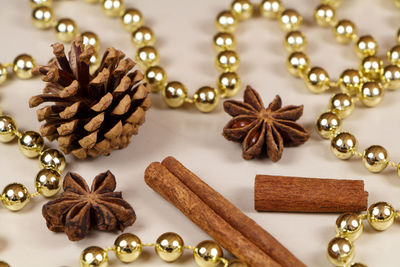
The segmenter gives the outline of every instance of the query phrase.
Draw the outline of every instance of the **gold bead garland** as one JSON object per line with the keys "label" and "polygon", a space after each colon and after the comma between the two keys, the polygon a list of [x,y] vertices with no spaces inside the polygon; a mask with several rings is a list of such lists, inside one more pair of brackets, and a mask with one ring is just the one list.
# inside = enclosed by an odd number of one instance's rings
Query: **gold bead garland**
{"label": "gold bead garland", "polygon": [[400,217],[400,212],[395,210],[388,202],[377,202],[370,206],[366,214],[349,213],[345,213],[339,216],[335,223],[336,237],[329,242],[327,249],[327,255],[328,259],[334,266],[343,267],[366,267],[366,265],[359,263],[351,263],[354,257],[355,251],[353,243],[362,234],[364,226],[363,220],[367,220],[370,226],[377,231],[383,231],[389,228],[394,222],[396,218]]}
{"label": "gold bead garland", "polygon": [[164,261],[169,263],[177,261],[183,254],[185,250],[191,250],[196,264],[201,267],[217,267],[221,265],[225,267],[246,267],[248,265],[238,260],[229,261],[223,257],[223,252],[221,247],[216,242],[208,240],[200,242],[196,247],[185,245],[183,240],[178,234],[171,232],[167,232],[160,236],[155,243],[142,243],[140,239],[136,235],[129,233],[122,234],[117,237],[112,247],[106,249],[96,246],[87,247],[81,254],[80,259],[80,267],[107,267],[109,262],[108,257],[108,251],[113,251],[118,259],[124,263],[131,263],[138,259],[142,253],[144,247],[154,247],[156,254]]}

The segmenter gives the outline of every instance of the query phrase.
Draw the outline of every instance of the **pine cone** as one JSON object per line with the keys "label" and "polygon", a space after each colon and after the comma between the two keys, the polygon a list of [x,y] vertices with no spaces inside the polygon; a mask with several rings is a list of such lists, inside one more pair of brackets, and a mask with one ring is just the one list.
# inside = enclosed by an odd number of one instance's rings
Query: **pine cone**
{"label": "pine cone", "polygon": [[145,114],[151,105],[148,95],[150,90],[147,84],[143,82],[144,74],[138,70],[131,71],[137,63],[128,58],[124,59],[125,54],[113,48],[108,48],[104,54],[99,67],[92,76],[89,72],[89,61],[94,52],[94,48],[90,46],[85,48],[80,37],[71,43],[71,48],[68,59],[64,51],[64,45],[57,43],[52,45],[55,58],[46,66],[39,66],[34,69],[34,73],[42,75],[42,80],[47,82],[42,94],[32,97],[29,102],[30,107],[35,107],[45,102],[53,102],[52,104],[37,110],[38,121],[45,121],[40,130],[42,135],[51,141],[57,139],[61,150],[66,154],[71,153],[80,159],[102,155],[109,155],[112,150],[125,148],[129,144],[131,136],[137,134],[139,126],[145,122]]}

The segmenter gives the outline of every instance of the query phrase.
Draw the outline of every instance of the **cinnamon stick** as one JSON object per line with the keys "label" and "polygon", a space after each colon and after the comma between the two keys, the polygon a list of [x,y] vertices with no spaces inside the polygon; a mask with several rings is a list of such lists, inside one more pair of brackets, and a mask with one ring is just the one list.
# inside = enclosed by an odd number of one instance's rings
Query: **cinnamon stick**
{"label": "cinnamon stick", "polygon": [[333,213],[352,212],[358,212],[367,210],[368,194],[364,189],[364,181],[360,180],[343,180],[329,179],[307,178],[261,175],[257,175],[255,179],[255,209],[258,211],[272,211],[295,212],[329,212]]}
{"label": "cinnamon stick", "polygon": [[242,233],[246,238],[252,242],[282,266],[292,267],[293,266],[299,267],[306,266],[286,248],[270,234],[254,221],[248,217],[229,201],[194,174],[173,157],[168,157],[162,161],[162,164],[184,184],[221,217],[238,231]]}
{"label": "cinnamon stick", "polygon": [[194,193],[188,188],[164,166],[160,162],[155,162],[149,165],[145,172],[145,182],[154,190],[175,206],[191,220],[229,251],[237,257],[248,264],[253,267],[264,267],[266,266],[277,267],[281,266],[277,263],[224,220],[208,206]]}

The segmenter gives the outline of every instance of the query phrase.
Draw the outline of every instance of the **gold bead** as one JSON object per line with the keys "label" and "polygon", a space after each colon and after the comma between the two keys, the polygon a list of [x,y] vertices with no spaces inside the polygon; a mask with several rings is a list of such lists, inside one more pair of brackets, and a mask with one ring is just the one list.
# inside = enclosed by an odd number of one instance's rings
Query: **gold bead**
{"label": "gold bead", "polygon": [[32,15],[31,19],[34,26],[40,29],[46,29],[50,28],[53,24],[54,19],[54,15],[53,11],[50,7],[46,6],[38,6],[32,11]]}
{"label": "gold bead", "polygon": [[400,28],[397,32],[396,37],[397,44],[400,44]]}
{"label": "gold bead", "polygon": [[287,33],[284,39],[284,46],[287,51],[291,53],[293,52],[304,51],[307,45],[307,40],[303,33],[299,31],[292,31]]}
{"label": "gold bead", "polygon": [[28,203],[30,201],[30,197],[31,197],[27,189],[24,185],[17,183],[13,183],[6,186],[3,191],[1,197],[2,202],[5,207],[12,211],[18,211],[25,207]]}
{"label": "gold bead", "polygon": [[97,70],[100,65],[101,61],[101,59],[98,55],[96,51],[90,58],[90,63],[89,70],[91,74],[92,74]]}
{"label": "gold bead", "polygon": [[29,0],[30,4],[32,8],[35,8],[39,6],[51,6],[52,4],[52,0]]}
{"label": "gold bead", "polygon": [[221,72],[234,72],[238,70],[240,63],[240,59],[238,54],[234,51],[230,50],[225,50],[227,51],[221,51],[217,56],[216,61],[216,65],[217,69]]}
{"label": "gold bead", "polygon": [[36,62],[34,58],[30,55],[26,54],[21,54],[16,57],[13,62],[13,71],[16,76],[21,79],[28,79],[32,77],[33,76],[32,71],[32,69],[36,66]]}
{"label": "gold bead", "polygon": [[236,72],[223,72],[219,77],[217,83],[217,87],[219,91],[219,92],[223,98],[232,97],[234,96],[240,91],[241,87],[241,80],[239,76]]}
{"label": "gold bead", "polygon": [[353,263],[349,266],[352,267],[366,267],[368,266],[361,263]]}
{"label": "gold bead", "polygon": [[214,36],[213,43],[215,50],[218,52],[226,50],[234,50],[236,47],[236,41],[234,36],[233,35],[233,34],[226,32],[219,32]]}
{"label": "gold bead", "polygon": [[354,256],[354,249],[353,245],[351,241],[345,238],[341,237],[336,237],[329,242],[327,250],[327,256],[329,261],[335,266],[347,266],[348,263],[350,263]]}
{"label": "gold bead", "polygon": [[235,31],[237,27],[238,21],[238,20],[234,14],[230,11],[222,11],[222,12],[218,14],[215,24],[218,31],[225,32],[229,32],[231,33]]}
{"label": "gold bead", "polygon": [[261,4],[260,5],[260,12],[264,17],[272,19],[277,18],[280,13],[282,12],[284,8],[280,0],[263,0]]}
{"label": "gold bead", "polygon": [[322,137],[326,139],[328,139],[336,135],[340,130],[342,125],[341,120],[338,115],[332,112],[326,112],[322,114],[321,114],[317,120],[316,125],[316,129],[318,134]]}
{"label": "gold bead", "polygon": [[87,31],[87,32],[82,33],[81,35],[84,46],[86,47],[90,45],[93,46],[94,49],[97,53],[100,49],[100,41],[96,33]]}
{"label": "gold bead", "polygon": [[99,247],[95,246],[92,246],[87,248],[81,253],[80,258],[80,267],[108,267],[108,259],[107,252],[103,249]]}
{"label": "gold bead", "polygon": [[336,25],[333,30],[335,37],[338,42],[346,44],[347,43],[351,42],[356,36],[356,27],[353,22],[352,22],[348,20],[340,20]]}
{"label": "gold bead", "polygon": [[22,133],[21,137],[19,137],[18,144],[20,150],[25,156],[30,158],[37,157],[43,149],[44,147],[44,140],[42,136],[38,133],[34,131],[26,131]]}
{"label": "gold bead", "polygon": [[375,56],[368,56],[363,59],[360,66],[360,70],[363,76],[370,80],[379,81],[381,78],[383,74],[383,63],[381,59]]}
{"label": "gold bead", "polygon": [[211,87],[205,86],[206,87],[202,87],[197,90],[193,97],[194,104],[198,110],[202,112],[207,113],[212,111],[218,106],[220,97],[218,91],[215,89]]}
{"label": "gold bead", "polygon": [[143,25],[144,21],[144,19],[141,12],[139,10],[131,8],[132,9],[127,9],[121,17],[121,22],[123,26],[127,31],[132,32],[136,30]]}
{"label": "gold bead", "polygon": [[307,88],[313,93],[321,93],[329,89],[330,87],[330,79],[328,74],[323,68],[317,67],[313,67],[308,71],[307,76],[305,81],[306,83]]}
{"label": "gold bead", "polygon": [[243,20],[247,19],[251,17],[253,13],[253,7],[252,3],[248,0],[234,0],[231,5],[231,11],[239,20]]}
{"label": "gold bead", "polygon": [[395,211],[394,209],[389,203],[385,202],[379,202],[372,204],[368,209],[367,218],[369,223],[375,230],[382,231],[388,229],[393,223],[395,219]]}
{"label": "gold bead", "polygon": [[223,256],[223,252],[221,248],[216,242],[207,240],[199,243],[194,250],[194,259],[197,265],[201,267],[216,267],[220,264],[219,259]]}
{"label": "gold bead", "polygon": [[61,176],[56,170],[52,169],[43,169],[38,172],[38,173],[35,180],[35,187],[37,192],[46,197],[52,197],[54,196],[60,191],[61,187]]}
{"label": "gold bead", "polygon": [[163,260],[170,263],[175,261],[179,259],[182,255],[184,251],[184,243],[182,239],[178,234],[170,232],[162,234],[162,235],[157,239],[155,247],[156,254]]}
{"label": "gold bead", "polygon": [[351,134],[346,132],[343,132],[338,134],[332,139],[331,144],[331,149],[335,156],[340,159],[345,160],[350,159],[354,154],[358,147],[358,143],[355,137]]}
{"label": "gold bead", "polygon": [[142,26],[132,33],[132,35],[131,39],[134,45],[139,48],[145,46],[151,46],[155,44],[155,36],[152,30],[149,28],[145,26]]}
{"label": "gold bead", "polygon": [[354,112],[355,105],[351,96],[345,93],[337,93],[331,97],[329,105],[332,112],[337,114],[341,120],[347,117],[352,114],[353,110]]}
{"label": "gold bead", "polygon": [[16,136],[17,125],[16,124],[14,120],[10,116],[6,115],[0,115],[0,142],[2,142],[4,143],[12,141]]}
{"label": "gold bead", "polygon": [[345,69],[340,76],[338,83],[341,90],[343,92],[353,96],[358,94],[360,90],[362,83],[362,77],[359,71],[358,70],[350,69]]}
{"label": "gold bead", "polygon": [[292,52],[288,57],[286,61],[286,66],[290,74],[291,74],[296,77],[300,77],[304,76],[305,72],[308,71],[310,63],[308,58],[306,54],[302,52]]}
{"label": "gold bead", "polygon": [[7,78],[7,69],[4,65],[0,64],[0,84],[4,83]]}
{"label": "gold bead", "polygon": [[176,108],[181,107],[185,102],[186,97],[187,99],[187,89],[182,83],[175,81],[171,81],[173,82],[169,82],[163,90],[162,92],[163,94],[163,98],[167,105],[172,108]]}
{"label": "gold bead", "polygon": [[400,8],[400,0],[393,0],[394,3],[397,8]]}
{"label": "gold bead", "polygon": [[384,94],[384,90],[381,86],[380,83],[374,82],[367,82],[363,84],[361,88],[360,99],[363,104],[369,107],[373,107],[377,105],[382,101]]}
{"label": "gold bead", "polygon": [[302,18],[300,14],[295,10],[291,9],[285,9],[280,15],[279,19],[279,23],[282,29],[283,30],[287,32],[296,30],[300,27],[302,22]]}
{"label": "gold bead", "polygon": [[315,9],[314,14],[314,19],[316,23],[320,26],[324,27],[333,26],[336,22],[336,12],[334,8],[330,5],[325,4],[321,4]]}
{"label": "gold bead", "polygon": [[387,166],[389,162],[389,159],[387,151],[384,147],[378,145],[374,145],[365,149],[362,156],[362,160],[365,167],[370,171],[374,173],[378,173],[384,170]]}
{"label": "gold bead", "polygon": [[361,234],[363,231],[363,223],[361,218],[358,214],[354,213],[344,213],[337,218],[335,226],[336,233],[341,237],[344,237],[352,241],[356,240]]}
{"label": "gold bead", "polygon": [[63,172],[66,166],[66,160],[63,154],[59,151],[58,150],[49,148],[45,150],[40,154],[39,159],[39,165],[40,169],[50,168],[55,170],[59,172],[59,173]]}
{"label": "gold bead", "polygon": [[145,47],[141,47],[137,50],[136,59],[136,60],[144,70],[151,66],[157,65],[159,62],[159,55],[157,50],[152,46],[143,46]]}
{"label": "gold bead", "polygon": [[152,92],[159,92],[166,86],[167,82],[167,75],[165,71],[162,67],[158,66],[150,66],[146,71],[145,76],[147,81],[151,88]]}
{"label": "gold bead", "polygon": [[395,65],[389,65],[384,68],[383,75],[383,79],[387,88],[388,89],[392,90],[399,89],[400,87],[400,67],[399,67]]}
{"label": "gold bead", "polygon": [[123,262],[126,263],[130,263],[134,261],[141,255],[142,251],[142,243],[140,239],[135,235],[130,233],[124,233],[126,234],[121,234],[115,241],[114,243],[115,253],[118,259]]}
{"label": "gold bead", "polygon": [[388,60],[393,64],[396,65],[400,65],[400,45],[395,45],[397,46],[392,47],[387,53]]}
{"label": "gold bead", "polygon": [[321,0],[322,5],[323,4],[326,4],[332,6],[336,8],[341,4],[342,0]]}
{"label": "gold bead", "polygon": [[75,38],[78,33],[78,29],[76,24],[72,19],[64,18],[65,19],[60,19],[57,23],[56,28],[55,26],[56,35],[59,40],[63,42],[71,42]]}
{"label": "gold bead", "polygon": [[376,41],[373,37],[369,35],[365,35],[360,37],[355,44],[355,51],[358,57],[362,59],[366,57],[367,56],[372,56],[376,54],[378,49],[378,45]]}
{"label": "gold bead", "polygon": [[83,0],[88,3],[94,4],[99,2],[99,0]]}
{"label": "gold bead", "polygon": [[235,259],[235,260],[230,261],[228,265],[228,267],[250,267],[247,264],[239,260]]}
{"label": "gold bead", "polygon": [[124,11],[124,5],[123,0],[101,0],[101,6],[103,11],[107,16],[114,17],[120,16]]}

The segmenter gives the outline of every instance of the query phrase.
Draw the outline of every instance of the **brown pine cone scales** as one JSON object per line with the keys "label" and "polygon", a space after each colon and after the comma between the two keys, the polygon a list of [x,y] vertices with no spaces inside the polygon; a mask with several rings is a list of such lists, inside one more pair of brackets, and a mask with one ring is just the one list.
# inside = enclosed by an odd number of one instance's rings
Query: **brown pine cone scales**
{"label": "brown pine cone scales", "polygon": [[136,219],[135,212],[128,202],[122,199],[122,192],[114,192],[116,185],[116,181],[114,175],[109,171],[98,175],[94,179],[90,190],[84,179],[79,175],[75,173],[68,173],[64,179],[63,186],[64,191],[60,196],[44,205],[42,209],[42,213],[45,219],[49,230],[56,232],[65,232],[71,241],[77,241],[83,239],[88,233],[91,228],[106,231],[123,230],[134,223]]}
{"label": "brown pine cone scales", "polygon": [[89,71],[89,61],[94,52],[93,47],[84,48],[81,38],[77,38],[71,45],[71,49],[68,58],[65,54],[63,45],[58,43],[53,45],[53,51],[55,58],[46,66],[39,66],[34,69],[34,73],[42,75],[42,80],[47,82],[42,94],[32,97],[29,102],[31,108],[46,102],[54,102],[36,111],[39,121],[45,121],[41,128],[41,134],[51,140],[57,139],[60,149],[66,154],[71,153],[80,159],[102,155],[108,155],[112,150],[125,148],[129,144],[131,136],[137,134],[139,126],[144,123],[146,111],[150,108],[151,104],[149,97],[149,87],[144,81],[144,74],[138,70],[131,71],[137,63],[128,58],[124,59],[125,54],[113,48],[107,48],[99,67],[92,76]]}
{"label": "brown pine cone scales", "polygon": [[233,117],[223,129],[223,136],[228,140],[242,143],[243,158],[247,160],[264,155],[267,155],[273,162],[277,162],[282,156],[284,146],[297,146],[306,142],[310,136],[310,132],[301,125],[295,122],[303,115],[303,106],[296,106],[292,105],[282,107],[282,103],[281,98],[277,95],[273,101],[266,109],[259,95],[255,90],[248,86],[244,93],[244,102],[233,100],[224,101],[224,110]]}

